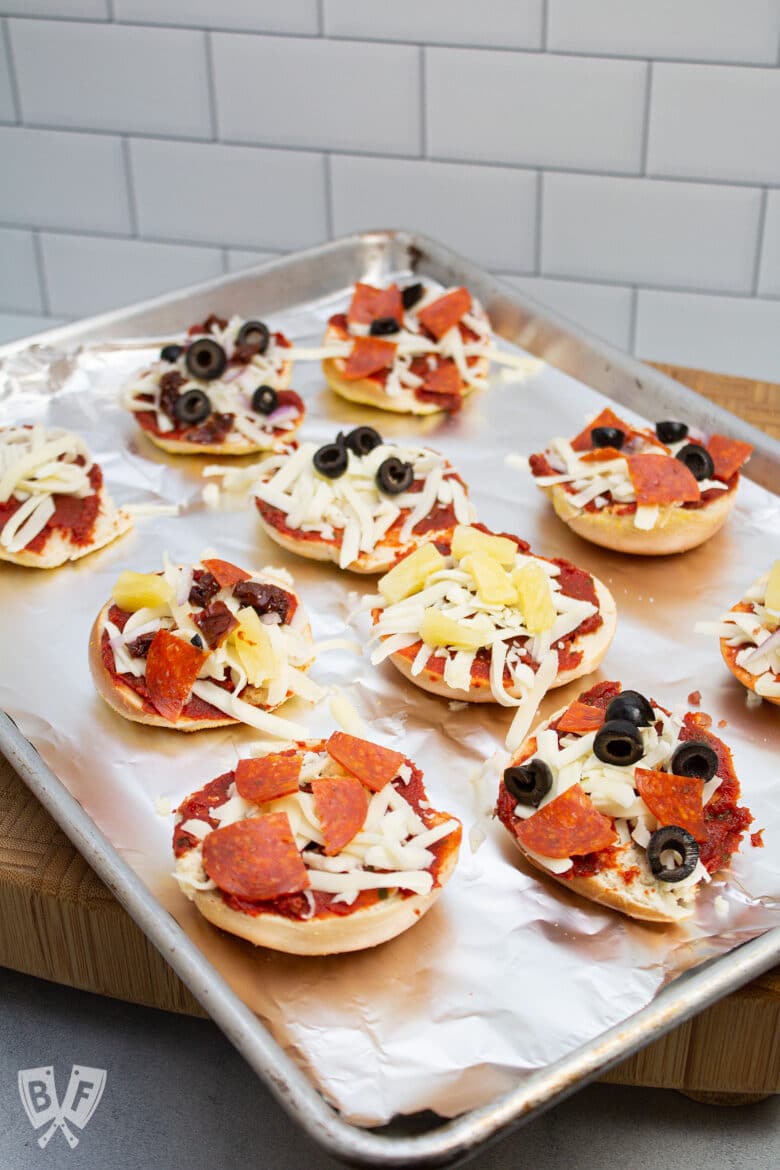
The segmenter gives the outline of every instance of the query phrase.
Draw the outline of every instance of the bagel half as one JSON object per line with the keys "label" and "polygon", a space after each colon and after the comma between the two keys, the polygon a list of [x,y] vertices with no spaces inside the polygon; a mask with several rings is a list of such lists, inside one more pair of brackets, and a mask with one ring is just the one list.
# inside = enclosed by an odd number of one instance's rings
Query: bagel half
{"label": "bagel half", "polygon": [[[300,955],[326,955],[370,948],[391,939],[412,926],[433,905],[456,866],[462,830],[458,819],[429,808],[421,774],[403,755],[337,732],[327,741],[299,741],[281,753],[263,759],[239,761],[235,772],[226,773],[183,802],[174,834],[175,876],[183,892],[209,922],[258,946]],[[365,817],[372,817],[371,840],[383,840],[384,824],[396,843],[414,843],[415,834],[434,832],[436,840],[427,847],[427,877],[418,870],[408,878],[427,886],[427,892],[413,892],[402,884],[405,875],[395,862],[385,866],[375,852],[383,847],[359,842]],[[256,839],[246,846],[234,841],[223,861],[213,850],[208,857],[203,843],[213,832],[250,821],[255,829],[269,813],[279,822],[289,844],[284,862],[270,863],[271,849],[259,853]],[[340,783],[357,794],[358,812],[334,849],[326,847],[331,827],[324,821],[312,780]],[[363,764],[345,766],[328,754],[334,740],[340,740],[348,752],[370,753]],[[278,784],[274,766],[279,761],[299,770],[289,783]],[[292,850],[293,878],[304,874],[303,880],[282,880],[278,864],[288,864],[293,843],[301,861]],[[371,758],[391,763],[380,783],[371,777]],[[261,792],[245,785],[243,768],[256,777],[259,768],[263,775]],[[333,882],[352,889],[352,903],[336,904],[344,895],[327,886]],[[361,874],[369,884],[384,873],[389,875],[383,890],[361,887]],[[399,828],[398,810],[406,807],[413,823]],[[349,817],[341,797],[337,819]],[[272,882],[273,892],[264,887],[260,901],[257,870],[263,887]],[[351,850],[342,864],[339,859],[347,846]],[[277,895],[280,885],[289,893]]]}
{"label": "bagel half", "polygon": [[675,507],[667,509],[666,519],[651,530],[640,530],[634,526],[634,512],[622,513],[610,506],[594,511],[586,511],[573,507],[570,502],[570,495],[562,485],[553,485],[539,488],[548,495],[559,518],[579,536],[595,544],[615,551],[639,555],[661,556],[684,552],[700,545],[712,537],[725,523],[736,501],[736,483],[696,508]]}
{"label": "bagel half", "polygon": [[[662,735],[657,734],[656,726],[646,728],[646,752],[655,752],[653,768],[667,770],[677,739],[704,740],[717,751],[720,783],[704,808],[705,826],[710,820],[715,828],[714,841],[718,841],[718,820],[731,814],[733,826],[722,845],[712,847],[726,852],[706,854],[708,863],[705,868],[700,858],[696,868],[683,883],[658,881],[652,873],[645,850],[630,835],[631,821],[613,817],[613,825],[626,825],[614,846],[573,860],[583,862],[583,872],[554,872],[518,839],[517,827],[527,822],[516,817],[516,800],[507,790],[502,777],[496,813],[525,859],[530,865],[566,888],[591,900],[642,921],[669,924],[679,923],[692,916],[696,897],[707,871],[718,872],[738,848],[743,834],[752,819],[748,810],[738,806],[739,785],[728,748],[707,729],[707,721],[698,713],[688,712],[679,733],[666,711],[654,703],[656,714],[662,724]],[[529,760],[540,752],[539,735],[579,704],[605,709],[620,692],[620,683],[599,683],[567,707],[562,708],[532,732],[514,755],[509,764],[510,769]],[[550,807],[558,793],[553,789],[553,799],[542,801],[540,811]],[[632,766],[624,766],[630,782],[634,783]],[[709,840],[699,846],[703,852],[709,849]],[[659,822],[649,817],[657,828]]]}
{"label": "bagel half", "polygon": [[[172,720],[159,713],[145,690],[140,693],[115,668],[115,658],[108,641],[106,626],[114,602],[110,600],[100,611],[91,629],[88,650],[90,670],[98,694],[116,713],[131,721],[184,732],[192,732],[233,725],[243,721],[192,694],[176,719]],[[246,687],[240,694],[241,700],[258,710],[258,729],[277,735],[288,736],[297,730],[297,726],[272,714],[293,695],[291,690],[278,702],[270,706],[267,701],[267,685],[260,688]],[[306,672],[314,660],[313,642],[309,621],[295,591],[285,583],[284,589],[295,597],[297,604],[291,625],[304,643],[311,648],[311,658],[298,669]],[[256,574],[253,579],[269,580],[265,574]]]}
{"label": "bagel half", "polygon": [[[716,627],[720,636],[720,649],[722,657],[728,668],[738,681],[749,690],[774,705],[780,705],[780,694],[763,693],[770,688],[762,685],[759,680],[767,681],[772,687],[780,687],[780,655],[777,648],[778,628],[776,621],[777,608],[767,606],[770,577],[768,572],[754,582],[747,596],[731,608]],[[758,674],[754,674],[736,660],[742,652],[758,649],[758,633],[774,637],[769,657],[765,659],[765,668]],[[757,629],[747,634],[729,618],[740,613],[754,615]],[[743,645],[730,645],[730,637],[741,634]],[[780,560],[770,573],[773,579],[780,576]],[[709,623],[703,623],[702,632],[709,632]],[[733,634],[725,633],[730,628]]]}
{"label": "bagel half", "polygon": [[[600,580],[593,577],[603,624],[598,629],[575,640],[573,648],[582,652],[582,660],[577,666],[558,673],[550,685],[550,689],[562,686],[597,669],[604,658],[613,639],[617,623],[617,611],[613,596]],[[496,702],[487,679],[472,680],[468,691],[456,690],[445,684],[441,675],[425,667],[419,674],[413,676],[411,672],[413,659],[412,648],[408,651],[394,653],[389,656],[392,663],[406,679],[427,692],[453,701],[482,702]],[[517,689],[510,685],[506,687],[507,693],[515,697],[520,697]]]}
{"label": "bagel half", "polygon": [[18,552],[10,552],[0,544],[0,560],[28,567],[47,569],[56,568],[66,563],[78,560],[108,545],[134,528],[134,521],[129,512],[122,508],[115,508],[111,499],[105,488],[98,489],[99,507],[92,534],[88,542],[81,544],[74,543],[61,529],[50,530],[43,548],[39,552],[23,549]]}
{"label": "bagel half", "polygon": [[[447,408],[434,402],[420,400],[412,390],[402,388],[398,395],[388,395],[382,382],[372,378],[348,379],[344,375],[345,358],[325,358],[322,363],[323,374],[329,386],[336,394],[350,401],[397,413],[405,413],[421,416],[439,413]],[[487,380],[489,369],[489,358],[480,358],[470,367],[479,378]],[[324,346],[343,340],[343,333],[329,324],[324,337]],[[461,389],[461,395],[464,399],[476,388],[465,382]]]}

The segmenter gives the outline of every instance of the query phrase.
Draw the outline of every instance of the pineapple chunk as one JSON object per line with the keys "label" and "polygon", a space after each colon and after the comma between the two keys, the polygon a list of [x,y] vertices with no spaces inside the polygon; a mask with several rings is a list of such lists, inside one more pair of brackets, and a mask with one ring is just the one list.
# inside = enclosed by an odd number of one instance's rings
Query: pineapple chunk
{"label": "pineapple chunk", "polygon": [[229,642],[247,676],[247,680],[250,686],[259,687],[270,680],[275,673],[276,663],[270,636],[255,610],[250,607],[242,607],[237,614],[238,627],[231,633]]}
{"label": "pineapple chunk", "polygon": [[174,594],[173,586],[162,576],[154,573],[147,574],[130,571],[123,571],[115,583],[112,593],[112,598],[119,608],[128,612],[135,612],[143,608],[155,608],[169,604],[173,600]]}
{"label": "pineapple chunk", "polygon": [[463,558],[460,567],[470,573],[475,583],[478,596],[484,603],[506,605],[516,603],[516,591],[509,575],[499,562],[489,555],[480,551],[476,551]]}
{"label": "pineapple chunk", "polygon": [[524,623],[530,634],[543,633],[552,627],[556,618],[556,611],[553,604],[549,579],[542,567],[534,562],[530,562],[512,573],[512,580],[515,587],[520,608],[523,614]]}
{"label": "pineapple chunk", "polygon": [[780,612],[780,560],[776,560],[771,569],[767,584],[765,598],[765,606],[772,610]]}
{"label": "pineapple chunk", "polygon": [[470,526],[458,525],[454,530],[451,552],[458,561],[468,554],[478,552],[490,557],[505,567],[513,567],[517,552],[517,546],[511,539],[486,533]]}
{"label": "pineapple chunk", "polygon": [[420,627],[420,634],[426,645],[437,647],[449,647],[473,651],[490,643],[492,628],[480,628],[460,622],[444,614],[434,606],[425,609]]}
{"label": "pineapple chunk", "polygon": [[432,574],[446,567],[446,559],[431,542],[420,546],[385,574],[378,582],[378,588],[387,605],[391,605],[423,589]]}

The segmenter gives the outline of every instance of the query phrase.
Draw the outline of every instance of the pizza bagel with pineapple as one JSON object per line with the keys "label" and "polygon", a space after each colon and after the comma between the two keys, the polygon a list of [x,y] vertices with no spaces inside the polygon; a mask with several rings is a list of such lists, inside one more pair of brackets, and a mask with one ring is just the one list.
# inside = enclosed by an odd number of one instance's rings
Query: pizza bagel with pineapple
{"label": "pizza bagel with pineapple", "polygon": [[710,731],[711,719],[702,712],[689,712],[678,719],[653,700],[616,682],[600,682],[541,725],[523,742],[502,775],[496,813],[526,859],[543,873],[583,896],[645,922],[674,923],[692,916],[696,896],[713,875],[726,868],[753,819],[748,809],[739,805],[740,787],[729,747]]}
{"label": "pizza bagel with pineapple", "polygon": [[383,573],[401,556],[425,542],[445,537],[455,525],[475,519],[466,486],[450,463],[436,451],[406,441],[385,441],[373,427],[361,425],[322,447],[306,441],[297,448],[264,460],[259,469],[259,479],[254,487],[255,501],[264,530],[279,545],[309,559],[334,561],[343,569],[361,573]]}
{"label": "pizza bagel with pineapple", "polygon": [[239,760],[235,769],[216,778],[181,804],[173,840],[176,879],[182,891],[212,924],[261,946],[296,954],[321,955],[364,949],[389,940],[414,924],[433,904],[455,868],[461,837],[460,820],[429,805],[421,771],[401,753],[338,731],[326,741],[301,741],[273,755]]}
{"label": "pizza bagel with pineapple", "polygon": [[532,553],[528,544],[515,536],[495,534],[481,525],[457,525],[448,540],[424,545],[405,557],[378,582],[379,596],[373,599],[372,663],[389,658],[402,674],[421,688],[449,699],[493,703],[518,708],[518,724],[531,718],[546,691],[595,670],[606,654],[616,627],[615,602],[606,587],[595,577],[565,560],[544,558]]}
{"label": "pizza bagel with pineapple", "polygon": [[780,560],[776,560],[770,571],[758,578],[748,590],[744,597],[715,623],[707,622],[696,623],[697,632],[719,636],[722,657],[732,674],[749,690],[773,704],[780,705]]}
{"label": "pizza bagel with pineapple", "polygon": [[288,573],[282,569],[246,570],[219,558],[207,557],[194,564],[174,564],[167,560],[161,573],[122,572],[93,626],[89,646],[90,667],[97,690],[110,707],[129,720],[185,732],[242,723],[280,738],[294,738],[303,732],[297,724],[271,713],[294,695],[315,703],[323,692],[306,674],[315,657],[309,621]]}
{"label": "pizza bagel with pineapple", "polygon": [[544,452],[532,454],[528,462],[537,486],[548,495],[558,516],[580,537],[612,550],[643,555],[662,555],[686,551],[705,542],[724,524],[735,503],[740,470],[753,451],[749,444],[720,435],[696,433],[683,422],[668,420],[657,423],[654,429],[631,426],[606,407],[574,439],[554,438]]}

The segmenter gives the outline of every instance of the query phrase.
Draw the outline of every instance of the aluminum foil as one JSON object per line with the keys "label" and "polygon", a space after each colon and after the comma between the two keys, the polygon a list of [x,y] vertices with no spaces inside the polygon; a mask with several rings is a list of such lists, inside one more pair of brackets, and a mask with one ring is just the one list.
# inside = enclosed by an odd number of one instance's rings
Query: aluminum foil
{"label": "aluminum foil", "polygon": [[[0,703],[168,911],[348,1120],[369,1126],[427,1108],[449,1117],[481,1104],[643,1007],[672,977],[780,922],[778,708],[752,705],[722,664],[715,641],[692,632],[696,620],[716,619],[779,554],[780,499],[743,478],[734,514],[724,530],[703,547],[675,558],[630,558],[582,542],[559,522],[529,476],[505,465],[505,455],[540,450],[552,434],[574,434],[607,400],[543,363],[522,383],[496,373],[488,390],[472,396],[459,417],[399,417],[350,405],[326,391],[318,363],[297,364],[292,381],[308,404],[302,436],[325,442],[340,428],[368,421],[387,435],[427,442],[445,453],[469,483],[481,521],[529,540],[540,553],[567,557],[599,576],[613,591],[619,610],[618,632],[600,673],[548,695],[539,713],[545,718],[599,677],[619,679],[673,708],[686,709],[688,692],[697,691],[733,750],[744,793],[768,846],[759,850],[746,841],[730,872],[708,885],[692,923],[672,928],[642,925],[582,900],[526,869],[503,827],[490,816],[496,793],[496,773],[483,765],[502,745],[513,712],[491,705],[449,704],[406,683],[388,662],[377,668],[347,649],[323,652],[311,672],[318,681],[347,695],[378,741],[405,752],[423,768],[432,803],[461,817],[466,831],[458,870],[436,905],[413,929],[381,947],[354,954],[312,960],[257,949],[206,924],[171,877],[171,810],[188,793],[233,766],[258,738],[250,728],[235,728],[188,735],[128,723],[105,706],[93,689],[86,658],[89,629],[121,569],[156,570],[166,549],[173,559],[196,560],[206,547],[242,565],[288,567],[310,612],[316,640],[357,635],[365,647],[368,624],[360,599],[375,589],[371,581],[286,554],[264,536],[251,507],[209,512],[202,499],[204,457],[169,457],[152,446],[118,403],[119,388],[158,348],[157,340],[56,351],[36,348],[8,357],[0,368],[0,423],[40,422],[73,428],[87,440],[117,502],[178,504],[180,515],[139,518],[135,532],[102,552],[51,573],[0,564]],[[345,290],[270,319],[299,344],[318,344],[328,315],[348,302]],[[298,702],[283,710],[319,736],[334,729],[328,698],[315,709]]]}

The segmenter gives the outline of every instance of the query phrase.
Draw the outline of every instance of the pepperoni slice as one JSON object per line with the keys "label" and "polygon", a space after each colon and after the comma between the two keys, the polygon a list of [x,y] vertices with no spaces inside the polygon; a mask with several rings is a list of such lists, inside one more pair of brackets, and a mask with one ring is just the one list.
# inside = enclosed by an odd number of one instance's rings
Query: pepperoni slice
{"label": "pepperoni slice", "polygon": [[432,334],[437,341],[453,326],[459,322],[464,314],[470,310],[472,302],[471,295],[465,287],[458,287],[420,310],[417,314],[420,324]]}
{"label": "pepperoni slice", "polygon": [[422,389],[429,392],[445,394],[460,394],[462,389],[462,380],[455,362],[449,359],[442,362],[434,369],[428,372],[424,380]]}
{"label": "pepperoni slice", "polygon": [[679,460],[669,455],[650,453],[627,456],[629,474],[635,491],[638,505],[666,505],[674,503],[699,502],[700,490],[696,480],[690,470]]}
{"label": "pepperoni slice", "polygon": [[287,814],[281,812],[243,820],[216,830],[205,838],[203,844],[203,865],[207,874],[223,892],[254,901],[271,900],[287,894],[297,893],[310,885],[305,866],[295,843]]}
{"label": "pepperoni slice", "polygon": [[702,780],[695,778],[682,777],[671,773],[636,767],[635,772],[635,787],[650,811],[658,820],[661,826],[678,826],[690,832],[698,842],[706,840],[707,832],[704,820],[702,797]]}
{"label": "pepperoni slice", "polygon": [[192,615],[192,619],[200,630],[203,637],[210,648],[221,646],[233,629],[237,627],[238,623],[230,610],[221,600],[217,600],[201,611]]}
{"label": "pepperoni slice", "polygon": [[160,715],[173,722],[177,720],[187,702],[204,661],[209,653],[161,628],[155,635],[148,652],[146,663],[146,681],[150,700]]}
{"label": "pepperoni slice", "polygon": [[350,323],[363,324],[371,324],[375,319],[391,317],[402,324],[404,311],[401,292],[396,284],[391,284],[386,290],[358,282],[355,286],[352,301],[348,310],[347,319]]}
{"label": "pepperoni slice", "polygon": [[298,791],[302,759],[296,751],[289,751],[258,758],[240,759],[235,770],[235,782],[238,793],[244,798],[260,804]]}
{"label": "pepperoni slice", "polygon": [[753,449],[750,444],[720,435],[714,433],[705,447],[713,459],[715,477],[726,482],[740,470],[743,465],[751,456]]}
{"label": "pepperoni slice", "polygon": [[405,760],[404,754],[338,731],[332,734],[326,745],[326,749],[329,755],[374,792],[379,791],[398,774],[398,770]]}
{"label": "pepperoni slice", "polygon": [[517,839],[526,849],[546,857],[561,859],[597,852],[616,843],[617,837],[611,818],[598,811],[579,783],[575,784],[515,828]]}
{"label": "pepperoni slice", "polygon": [[576,451],[590,450],[593,446],[591,432],[595,427],[608,427],[621,430],[628,439],[634,433],[634,429],[613,412],[610,408],[606,406],[571,442],[572,448]]}
{"label": "pepperoni slice", "polygon": [[366,377],[383,370],[391,367],[393,363],[397,346],[393,343],[378,337],[367,336],[356,338],[352,350],[347,358],[342,372],[344,377],[349,380],[354,380]]}
{"label": "pepperoni slice", "polygon": [[229,562],[218,559],[211,559],[201,562],[217,581],[220,587],[228,587],[250,579],[251,574]]}
{"label": "pepperoni slice", "polygon": [[557,724],[557,731],[582,735],[600,729],[605,719],[605,710],[601,707],[593,706],[576,699],[563,714]]}
{"label": "pepperoni slice", "polygon": [[368,809],[368,795],[363,784],[353,776],[316,778],[311,783],[316,813],[322,827],[326,855],[336,855],[351,841],[364,825]]}

